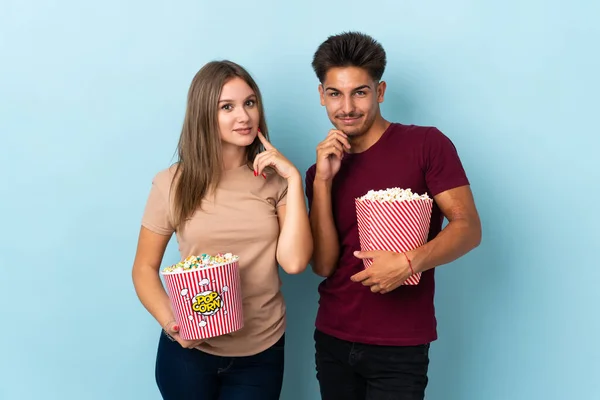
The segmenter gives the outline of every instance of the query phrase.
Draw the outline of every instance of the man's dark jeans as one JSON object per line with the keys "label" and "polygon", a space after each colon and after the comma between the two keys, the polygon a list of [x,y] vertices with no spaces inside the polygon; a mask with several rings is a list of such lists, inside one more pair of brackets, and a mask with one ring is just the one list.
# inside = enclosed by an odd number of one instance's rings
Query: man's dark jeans
{"label": "man's dark jeans", "polygon": [[428,382],[429,350],[429,344],[414,346],[384,346],[370,345],[350,342],[338,339],[319,331],[315,330],[316,365],[322,400],[423,400],[426,387]]}

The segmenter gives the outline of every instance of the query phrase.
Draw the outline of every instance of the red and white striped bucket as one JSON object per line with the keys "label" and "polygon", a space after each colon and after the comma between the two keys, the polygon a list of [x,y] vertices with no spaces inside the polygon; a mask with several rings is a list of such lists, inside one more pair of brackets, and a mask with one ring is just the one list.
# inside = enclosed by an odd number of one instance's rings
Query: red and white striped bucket
{"label": "red and white striped bucket", "polygon": [[189,340],[199,340],[224,335],[241,329],[244,325],[241,286],[238,260],[230,263],[208,267],[175,272],[162,272],[176,320],[180,328],[179,333],[182,339]]}
{"label": "red and white striped bucket", "polygon": [[[415,249],[425,244],[428,238],[433,201],[432,199],[417,199],[402,201],[380,201],[355,199],[359,237],[360,241],[361,251],[381,250],[402,253]],[[421,273],[415,273],[402,284],[407,285],[416,285],[420,282]],[[372,259],[363,259],[364,267],[368,268],[372,263]]]}

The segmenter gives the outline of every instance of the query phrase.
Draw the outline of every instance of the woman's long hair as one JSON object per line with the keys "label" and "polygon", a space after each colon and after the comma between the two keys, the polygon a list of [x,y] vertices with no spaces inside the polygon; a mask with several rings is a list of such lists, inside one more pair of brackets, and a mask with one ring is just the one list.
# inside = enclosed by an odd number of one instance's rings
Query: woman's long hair
{"label": "woman's long hair", "polygon": [[[178,160],[173,182],[175,186],[174,195],[173,223],[177,230],[201,205],[202,201],[208,193],[215,189],[219,182],[223,166],[222,151],[218,119],[218,105],[223,86],[232,79],[237,77],[243,79],[255,93],[259,112],[259,127],[262,133],[268,138],[268,134],[261,95],[257,84],[248,72],[238,64],[226,60],[209,62],[198,71],[192,82],[188,93],[185,117],[178,145]],[[262,150],[262,145],[258,138],[247,148],[247,162],[252,163],[257,154]]]}

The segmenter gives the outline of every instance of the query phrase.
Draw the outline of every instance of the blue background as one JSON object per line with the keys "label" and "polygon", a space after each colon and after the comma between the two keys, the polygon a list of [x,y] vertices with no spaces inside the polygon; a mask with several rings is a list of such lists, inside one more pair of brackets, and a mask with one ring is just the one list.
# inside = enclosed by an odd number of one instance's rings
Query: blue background
{"label": "blue background", "polygon": [[[438,269],[437,305],[440,340],[433,345],[428,400],[599,399],[600,346],[597,202],[600,194],[597,120],[600,64],[598,16],[600,5],[591,1],[452,1],[380,1],[370,10],[364,1],[249,2],[106,0],[102,2],[3,0],[0,15],[0,168],[1,174],[0,293],[0,399],[159,399],[152,374],[159,328],[135,297],[130,276],[140,219],[153,174],[171,164],[182,121],[187,90],[194,73],[208,60],[229,58],[247,67],[263,90],[273,143],[304,172],[314,159],[314,148],[331,126],[318,100],[317,81],[309,65],[314,50],[328,35],[347,30],[363,30],[381,41],[388,53],[389,66],[383,78],[389,83],[383,114],[392,121],[437,126],[455,142],[470,177],[485,231],[482,245],[461,260]],[[319,279],[310,273],[283,278],[289,309],[287,367],[282,400],[317,399],[312,337]],[[177,248],[171,243],[164,264],[178,260]]]}

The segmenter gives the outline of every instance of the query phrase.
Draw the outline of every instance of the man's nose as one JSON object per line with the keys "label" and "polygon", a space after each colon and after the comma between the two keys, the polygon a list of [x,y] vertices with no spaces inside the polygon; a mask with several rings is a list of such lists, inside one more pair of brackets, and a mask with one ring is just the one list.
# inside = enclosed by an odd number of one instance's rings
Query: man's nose
{"label": "man's nose", "polygon": [[355,108],[354,103],[352,97],[345,97],[343,103],[343,111],[345,114],[349,114],[353,112]]}

